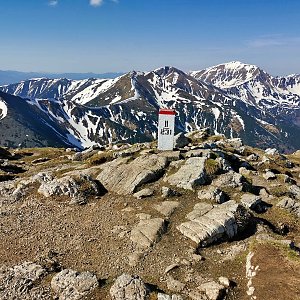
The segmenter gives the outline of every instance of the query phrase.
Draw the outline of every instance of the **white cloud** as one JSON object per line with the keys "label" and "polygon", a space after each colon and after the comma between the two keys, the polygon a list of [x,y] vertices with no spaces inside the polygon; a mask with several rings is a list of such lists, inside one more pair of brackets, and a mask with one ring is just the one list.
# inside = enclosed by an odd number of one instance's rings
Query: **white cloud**
{"label": "white cloud", "polygon": [[50,0],[48,3],[48,5],[54,7],[58,5],[58,0]]}
{"label": "white cloud", "polygon": [[261,48],[266,47],[279,46],[292,45],[299,44],[300,40],[300,38],[298,37],[288,37],[281,35],[270,35],[268,36],[262,36],[255,39],[246,41],[247,46],[251,47],[252,48]]}
{"label": "white cloud", "polygon": [[100,6],[103,4],[103,0],[90,0],[90,5],[95,7]]}

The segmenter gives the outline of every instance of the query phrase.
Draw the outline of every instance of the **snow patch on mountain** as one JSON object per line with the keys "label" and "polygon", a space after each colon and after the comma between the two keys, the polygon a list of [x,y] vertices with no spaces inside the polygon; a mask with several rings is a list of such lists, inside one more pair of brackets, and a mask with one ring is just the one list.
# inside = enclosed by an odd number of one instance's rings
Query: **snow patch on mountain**
{"label": "snow patch on mountain", "polygon": [[7,115],[8,111],[5,101],[0,98],[0,120],[5,118]]}

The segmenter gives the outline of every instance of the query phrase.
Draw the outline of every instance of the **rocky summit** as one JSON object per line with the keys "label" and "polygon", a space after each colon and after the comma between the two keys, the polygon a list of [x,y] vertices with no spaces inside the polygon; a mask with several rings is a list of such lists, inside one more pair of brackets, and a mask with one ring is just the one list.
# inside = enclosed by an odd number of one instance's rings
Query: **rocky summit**
{"label": "rocky summit", "polygon": [[162,300],[211,300],[298,299],[300,294],[300,150],[290,154],[283,154],[277,149],[270,147],[265,150],[245,145],[240,138],[226,138],[222,135],[211,135],[206,128],[177,136],[175,151],[158,151],[156,142],[133,144],[118,144],[101,147],[92,147],[80,152],[74,148],[0,148],[0,299],[43,300],[53,299],[64,300],[94,299],[133,300],[155,299]]}

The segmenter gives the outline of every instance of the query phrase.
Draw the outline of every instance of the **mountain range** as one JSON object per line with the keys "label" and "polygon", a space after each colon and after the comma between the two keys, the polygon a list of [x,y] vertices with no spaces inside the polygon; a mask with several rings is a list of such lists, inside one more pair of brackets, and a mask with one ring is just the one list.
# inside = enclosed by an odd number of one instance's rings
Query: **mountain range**
{"label": "mountain range", "polygon": [[125,73],[117,72],[119,73],[112,73],[114,72],[96,74],[94,73],[58,73],[36,72],[25,72],[5,70],[0,70],[0,85],[12,84],[13,83],[19,82],[23,80],[27,80],[33,78],[49,78],[53,79],[58,78],[67,78],[75,80],[78,80],[92,77],[101,78],[114,78],[120,76]]}
{"label": "mountain range", "polygon": [[248,144],[264,148],[275,147],[288,153],[300,148],[300,75],[291,75],[284,77],[273,77],[259,67],[239,62],[230,62],[197,71],[187,73],[173,67],[163,67],[150,72],[139,72],[133,71],[115,78],[109,79],[92,78],[80,80],[67,79],[37,78],[22,81],[18,83],[0,86],[0,144],[6,146],[74,146],[81,148],[88,147],[96,143],[102,144],[122,142],[141,142],[155,139],[157,130],[157,114],[159,107],[174,108],[177,114],[175,124],[176,132],[187,132],[208,126],[214,134],[224,134],[228,137],[241,137]]}

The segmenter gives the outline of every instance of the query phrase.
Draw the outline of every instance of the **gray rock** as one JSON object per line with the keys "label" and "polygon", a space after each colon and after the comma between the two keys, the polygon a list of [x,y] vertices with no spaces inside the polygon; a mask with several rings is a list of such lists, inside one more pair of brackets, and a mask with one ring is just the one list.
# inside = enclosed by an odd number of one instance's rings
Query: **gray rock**
{"label": "gray rock", "polygon": [[288,211],[295,214],[296,216],[300,217],[300,203],[291,198],[287,197],[285,197],[279,201],[276,206],[287,210]]}
{"label": "gray rock", "polygon": [[195,242],[200,246],[206,246],[220,240],[225,239],[230,239],[238,235],[239,232],[243,231],[248,224],[250,218],[249,214],[244,207],[231,200],[215,207],[203,215],[195,218],[190,221],[180,224],[177,228],[181,233]]}
{"label": "gray rock", "polygon": [[249,161],[258,161],[259,157],[257,154],[253,153],[254,154],[249,155],[246,159]]}
{"label": "gray rock", "polygon": [[228,196],[220,189],[212,186],[208,189],[204,190],[200,190],[198,193],[198,198],[204,200],[204,199],[211,200],[219,204],[221,204],[227,201],[228,200]]}
{"label": "gray rock", "polygon": [[51,281],[51,287],[54,292],[59,298],[59,300],[77,300],[81,299],[90,293],[99,286],[96,276],[89,272],[84,272],[80,273],[70,269],[65,269],[60,272],[53,277]]}
{"label": "gray rock", "polygon": [[187,137],[193,140],[194,141],[198,141],[196,140],[207,138],[209,136],[210,132],[210,128],[208,127],[198,130],[196,130],[186,133],[186,137]]}
{"label": "gray rock", "polygon": [[180,132],[182,133],[180,133],[174,136],[174,147],[177,148],[182,148],[188,145],[191,141],[188,137],[186,137],[184,133]]}
{"label": "gray rock", "polygon": [[229,279],[226,277],[221,276],[221,277],[218,278],[220,284],[224,286],[225,287],[230,287],[231,283]]}
{"label": "gray rock", "polygon": [[207,177],[205,169],[205,164],[206,158],[198,157],[193,157],[186,160],[186,161],[179,169],[176,173],[166,177],[164,180],[171,184],[181,188],[193,190],[197,186],[205,184],[207,181]]}
{"label": "gray rock", "polygon": [[181,282],[180,281],[175,279],[171,276],[169,275],[166,282],[167,284],[168,289],[171,291],[176,292],[180,292],[185,288],[185,284]]}
{"label": "gray rock", "polygon": [[300,201],[300,187],[294,184],[293,185],[289,185],[287,189],[288,189],[288,191],[296,200]]}
{"label": "gray rock", "polygon": [[164,219],[158,218],[155,218],[151,219],[142,219],[132,230],[130,235],[130,239],[142,248],[147,248],[152,246],[155,242],[159,241],[159,240],[161,236],[166,230],[166,223]]}
{"label": "gray rock", "polygon": [[212,158],[213,156],[212,151],[209,149],[196,149],[194,150],[190,150],[186,152],[185,157],[185,158],[196,157],[201,157]]}
{"label": "gray rock", "polygon": [[231,171],[232,169],[231,165],[230,165],[229,161],[221,157],[217,157],[215,161],[219,164],[220,169],[226,172]]}
{"label": "gray rock", "polygon": [[144,300],[146,299],[148,294],[148,290],[146,286],[143,281],[139,278],[139,276],[134,275],[132,276],[127,274],[123,274],[117,278],[115,282],[112,286],[110,290],[110,293],[112,300]]}
{"label": "gray rock", "polygon": [[125,163],[115,164],[106,165],[102,172],[98,175],[97,179],[102,183],[107,190],[121,194],[130,194],[135,192],[137,188],[143,184],[156,180],[160,178],[164,172],[165,168],[167,164],[167,159],[154,154],[146,156],[141,156],[130,162],[126,164]]}
{"label": "gray rock", "polygon": [[1,267],[0,270],[0,299],[8,299],[6,300],[15,299],[30,300],[34,299],[45,300],[50,300],[50,289],[43,287],[39,285],[40,280],[47,274],[46,270],[41,266],[37,264],[30,262],[25,262],[25,263],[15,266],[11,268]]}
{"label": "gray rock", "polygon": [[267,171],[267,172],[263,174],[263,177],[267,180],[271,180],[276,179],[276,175],[271,171]]}
{"label": "gray rock", "polygon": [[178,295],[175,294],[171,295],[160,293],[158,293],[157,298],[157,300],[183,300],[182,296]]}
{"label": "gray rock", "polygon": [[237,188],[242,188],[243,184],[243,176],[240,174],[233,171],[229,171],[228,173],[222,174],[217,177],[211,184],[217,187]]}
{"label": "gray rock", "polygon": [[181,156],[180,151],[163,151],[157,154],[161,157],[166,157],[169,162],[174,161],[180,160]]}
{"label": "gray rock", "polygon": [[265,154],[270,155],[278,155],[279,153],[279,151],[275,148],[268,148],[265,150]]}
{"label": "gray rock", "polygon": [[208,212],[213,209],[213,205],[208,203],[202,202],[201,203],[197,203],[194,207],[193,211],[188,214],[187,214],[186,218],[191,221],[198,218],[202,216]]}
{"label": "gray rock", "polygon": [[261,198],[262,197],[251,194],[243,194],[241,197],[241,204],[245,207],[254,211],[259,212],[263,212],[264,210],[264,206]]}
{"label": "gray rock", "polygon": [[170,217],[175,210],[179,205],[179,202],[175,201],[165,201],[158,205],[155,205],[154,207],[155,209],[166,217]]}
{"label": "gray rock", "polygon": [[162,197],[165,198],[177,196],[181,196],[179,195],[181,194],[176,191],[168,187],[163,186],[161,189]]}
{"label": "gray rock", "polygon": [[227,138],[226,143],[233,147],[237,149],[243,146],[243,142],[241,138],[230,138],[232,139],[228,139]]}
{"label": "gray rock", "polygon": [[144,188],[146,189],[143,189],[133,194],[133,196],[139,199],[140,199],[152,196],[154,194],[154,190],[149,188]]}
{"label": "gray rock", "polygon": [[226,291],[223,285],[220,284],[213,281],[212,281],[205,283],[201,284],[198,288],[200,292],[204,292],[208,298],[210,300],[216,300],[220,299],[225,295]]}
{"label": "gray rock", "polygon": [[64,195],[70,197],[75,197],[81,194],[86,190],[88,190],[88,193],[92,195],[98,195],[101,193],[100,189],[98,185],[91,177],[86,175],[83,175],[78,177],[74,176],[65,176],[61,178],[45,177],[41,178],[42,182],[38,190],[38,192],[46,197],[57,196]]}

